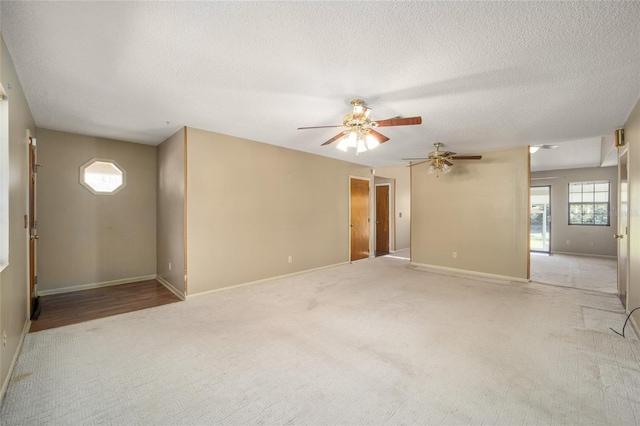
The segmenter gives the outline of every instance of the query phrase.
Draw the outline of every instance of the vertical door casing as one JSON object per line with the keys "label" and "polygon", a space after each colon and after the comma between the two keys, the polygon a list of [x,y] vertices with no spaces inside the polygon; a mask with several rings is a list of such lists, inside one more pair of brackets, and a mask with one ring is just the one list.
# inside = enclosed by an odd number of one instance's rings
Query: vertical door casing
{"label": "vertical door casing", "polygon": [[377,185],[376,187],[376,252],[389,252],[389,189],[389,185]]}
{"label": "vertical door casing", "polygon": [[628,156],[625,147],[619,147],[618,164],[618,230],[615,236],[617,239],[617,267],[618,275],[617,279],[618,285],[618,295],[625,308],[627,304],[628,268],[628,245],[629,243],[628,232]]}
{"label": "vertical door casing", "polygon": [[38,237],[36,215],[36,184],[37,174],[36,151],[36,147],[34,143],[34,139],[29,137],[29,172],[30,176],[29,181],[29,215],[28,219],[29,233],[29,284],[30,306],[31,311],[29,315],[32,315],[35,306],[33,302],[37,295],[35,286],[36,284],[36,245]]}
{"label": "vertical door casing", "polygon": [[350,224],[351,246],[351,253],[350,260],[352,261],[367,258],[369,257],[369,179],[350,178]]}

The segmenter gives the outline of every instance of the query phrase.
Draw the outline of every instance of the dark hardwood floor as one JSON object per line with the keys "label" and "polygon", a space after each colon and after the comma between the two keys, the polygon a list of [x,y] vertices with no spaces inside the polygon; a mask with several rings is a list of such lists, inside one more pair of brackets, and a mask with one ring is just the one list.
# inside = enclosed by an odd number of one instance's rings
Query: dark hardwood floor
{"label": "dark hardwood floor", "polygon": [[38,319],[31,322],[30,333],[105,317],[163,305],[180,301],[181,300],[156,280],[150,280],[139,282],[119,285],[40,297],[41,307],[41,312]]}

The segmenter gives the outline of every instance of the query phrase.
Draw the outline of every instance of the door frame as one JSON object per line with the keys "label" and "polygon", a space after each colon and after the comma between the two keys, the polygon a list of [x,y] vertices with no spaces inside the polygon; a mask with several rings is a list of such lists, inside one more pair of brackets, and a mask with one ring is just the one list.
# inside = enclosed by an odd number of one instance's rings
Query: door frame
{"label": "door frame", "polygon": [[[374,215],[375,220],[374,225],[376,225],[377,219],[377,193],[376,188],[380,186],[389,186],[388,213],[389,222],[388,224],[389,234],[389,253],[394,253],[396,248],[395,233],[395,178],[393,183],[390,182],[376,183],[374,185],[375,202]],[[373,226],[374,232],[374,248],[377,249],[377,226]]]}
{"label": "door frame", "polygon": [[[551,198],[552,191],[552,185],[530,185],[529,196],[529,217],[530,217],[531,205],[531,188],[540,188],[547,187],[549,190],[549,210],[553,212],[552,205],[552,196]],[[534,250],[530,248],[530,252],[542,253],[546,253],[551,254],[551,246],[552,238],[551,240],[552,231],[550,226],[548,230],[549,240],[549,251],[539,250]],[[530,228],[529,226],[529,241],[530,239]],[[551,225],[553,220],[551,216]],[[530,218],[528,222],[530,223]]]}
{"label": "door frame", "polygon": [[37,240],[38,236],[37,231],[37,166],[37,145],[36,138],[34,138],[27,129],[27,147],[29,183],[28,185],[27,208],[27,214],[25,218],[25,228],[27,228],[27,271],[29,279],[28,282],[28,312],[31,317],[35,311],[35,304],[34,302],[37,297]]}
{"label": "door frame", "polygon": [[[622,146],[618,148],[617,158],[618,156],[617,187],[617,210],[618,214],[617,221],[617,228],[614,235],[622,235],[622,238],[618,237],[616,262],[617,270],[617,295],[626,309],[628,305],[629,285],[629,220],[629,174],[628,170],[629,154],[627,146]],[[621,165],[621,158],[625,156],[626,178],[627,186],[626,190],[627,194],[626,198],[627,202],[626,224],[622,224],[620,220],[621,216],[620,214],[622,205],[622,189],[621,178],[622,174]],[[624,267],[624,271],[621,271],[620,258],[620,248],[623,244],[626,249],[626,259]],[[621,291],[622,289],[620,275],[624,273],[624,284],[625,290],[623,295]]]}
{"label": "door frame", "polygon": [[352,255],[351,250],[351,219],[351,182],[353,179],[364,180],[368,181],[369,185],[368,211],[369,221],[368,223],[369,227],[369,236],[368,240],[369,254],[369,258],[374,257],[375,253],[372,256],[372,251],[371,244],[372,240],[371,235],[373,235],[372,230],[372,223],[370,219],[372,216],[371,206],[372,192],[374,187],[372,178],[352,175],[349,175],[348,185],[347,189],[348,199],[348,220],[347,224],[348,240],[348,259],[349,263],[353,262],[351,259]]}

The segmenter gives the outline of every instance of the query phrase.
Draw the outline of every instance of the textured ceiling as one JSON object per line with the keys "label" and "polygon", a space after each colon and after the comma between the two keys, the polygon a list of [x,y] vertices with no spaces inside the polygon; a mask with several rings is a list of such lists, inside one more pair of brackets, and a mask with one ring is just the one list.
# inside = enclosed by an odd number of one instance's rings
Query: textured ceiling
{"label": "textured ceiling", "polygon": [[[38,126],[48,128],[157,145],[182,124],[373,166],[401,163],[401,157],[420,157],[432,150],[434,141],[443,141],[446,149],[466,154],[514,146],[590,141],[609,135],[622,126],[640,95],[640,2],[178,2],[3,2],[1,27]],[[335,129],[295,130],[301,126],[340,124],[354,97],[365,99],[374,119],[422,115],[423,125],[378,129],[392,140],[375,150],[358,155],[319,145],[339,132]],[[585,153],[577,148],[561,166],[570,166]]]}

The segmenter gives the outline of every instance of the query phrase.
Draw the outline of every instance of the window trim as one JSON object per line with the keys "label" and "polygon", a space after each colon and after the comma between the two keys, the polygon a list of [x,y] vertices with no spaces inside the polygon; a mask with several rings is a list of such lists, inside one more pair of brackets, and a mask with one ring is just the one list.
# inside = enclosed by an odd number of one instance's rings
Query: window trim
{"label": "window trim", "polygon": [[[611,182],[607,180],[594,180],[592,181],[583,181],[569,182],[567,187],[568,201],[568,226],[611,226]],[[571,208],[575,205],[590,205],[594,206],[598,204],[607,204],[607,212],[606,216],[607,220],[606,224],[592,223],[571,223]],[[594,201],[590,202],[571,202],[571,184],[597,184],[600,183],[606,183],[608,187],[607,192],[607,202],[599,202],[595,201],[595,190],[593,191],[594,195]],[[582,190],[579,194],[585,194]]]}
{"label": "window trim", "polygon": [[[117,194],[125,188],[127,184],[127,180],[126,171],[119,163],[112,159],[100,158],[95,157],[81,165],[79,169],[79,183],[89,191],[93,194],[100,196],[105,195],[109,196]],[[111,192],[98,191],[86,182],[84,178],[85,170],[96,162],[100,162],[109,163],[113,164],[116,168],[122,172],[122,184]]]}

